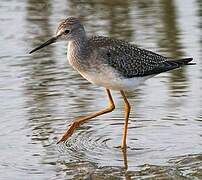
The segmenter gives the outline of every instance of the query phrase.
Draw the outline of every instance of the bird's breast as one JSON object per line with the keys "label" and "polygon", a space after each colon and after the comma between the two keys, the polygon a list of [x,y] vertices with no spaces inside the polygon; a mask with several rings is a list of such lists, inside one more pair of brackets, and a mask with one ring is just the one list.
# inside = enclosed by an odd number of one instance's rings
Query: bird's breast
{"label": "bird's breast", "polygon": [[85,48],[79,46],[74,43],[69,43],[68,45],[67,58],[69,62],[70,65],[74,67],[73,68],[79,71],[85,71],[89,69],[93,66],[94,53],[93,52],[89,53],[89,52],[85,50]]}

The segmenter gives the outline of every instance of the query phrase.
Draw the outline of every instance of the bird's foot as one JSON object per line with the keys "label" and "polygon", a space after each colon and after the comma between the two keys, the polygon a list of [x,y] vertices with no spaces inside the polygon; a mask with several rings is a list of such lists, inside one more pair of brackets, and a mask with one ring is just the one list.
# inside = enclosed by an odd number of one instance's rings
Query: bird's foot
{"label": "bird's foot", "polygon": [[127,147],[126,143],[122,143],[121,148],[122,151],[125,152],[127,151]]}
{"label": "bird's foot", "polygon": [[75,129],[79,126],[79,122],[76,121],[72,123],[69,125],[69,127],[62,137],[57,143],[58,144],[63,142],[67,140],[73,133]]}

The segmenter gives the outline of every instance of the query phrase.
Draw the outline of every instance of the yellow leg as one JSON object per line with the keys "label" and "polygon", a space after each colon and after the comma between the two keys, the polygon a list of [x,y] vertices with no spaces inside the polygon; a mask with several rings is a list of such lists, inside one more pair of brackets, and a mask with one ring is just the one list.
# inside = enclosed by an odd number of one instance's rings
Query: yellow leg
{"label": "yellow leg", "polygon": [[124,167],[127,172],[128,166],[127,153],[127,148],[123,149],[122,150],[124,163]]}
{"label": "yellow leg", "polygon": [[126,149],[126,140],[127,134],[128,124],[128,120],[130,112],[130,110],[131,108],[129,103],[125,95],[124,91],[120,91],[121,94],[124,100],[125,106],[125,121],[123,133],[122,140],[121,148],[124,149]]}
{"label": "yellow leg", "polygon": [[107,94],[108,96],[109,102],[109,106],[106,108],[98,112],[94,113],[91,114],[84,117],[79,118],[77,119],[72,123],[70,125],[66,132],[65,132],[63,136],[57,143],[57,144],[65,141],[72,135],[76,128],[78,128],[80,124],[81,124],[95,117],[99,116],[103,114],[108,113],[114,110],[115,108],[115,106],[109,89],[106,89]]}

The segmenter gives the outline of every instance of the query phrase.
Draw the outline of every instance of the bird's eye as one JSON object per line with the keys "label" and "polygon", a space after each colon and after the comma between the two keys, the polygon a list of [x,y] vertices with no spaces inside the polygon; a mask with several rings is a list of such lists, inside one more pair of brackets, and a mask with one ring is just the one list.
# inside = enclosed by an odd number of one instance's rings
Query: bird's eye
{"label": "bird's eye", "polygon": [[67,34],[71,31],[69,30],[65,30],[64,33]]}

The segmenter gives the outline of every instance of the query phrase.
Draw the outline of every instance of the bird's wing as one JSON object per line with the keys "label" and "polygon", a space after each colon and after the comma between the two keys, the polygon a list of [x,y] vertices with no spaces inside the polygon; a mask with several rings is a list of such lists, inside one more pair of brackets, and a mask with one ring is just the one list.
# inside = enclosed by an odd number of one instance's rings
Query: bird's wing
{"label": "bird's wing", "polygon": [[109,38],[101,36],[93,36],[95,37],[91,37],[90,41],[92,45],[98,52],[98,56],[101,56],[101,59],[104,59],[104,62],[114,68],[123,76],[127,78],[138,77],[150,75],[153,75],[173,69],[177,68],[177,64],[175,63],[169,63],[168,59],[165,57],[144,49],[139,48],[134,45],[130,44],[125,41],[114,39]]}

